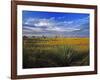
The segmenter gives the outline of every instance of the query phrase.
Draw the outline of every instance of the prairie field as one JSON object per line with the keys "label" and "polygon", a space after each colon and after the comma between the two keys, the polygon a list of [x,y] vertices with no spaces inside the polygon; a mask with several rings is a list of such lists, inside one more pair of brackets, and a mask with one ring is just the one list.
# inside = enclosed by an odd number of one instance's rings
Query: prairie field
{"label": "prairie field", "polygon": [[23,38],[23,68],[36,68],[53,67],[62,67],[67,66],[65,67],[72,66],[84,66],[89,65],[89,38],[57,38],[41,37],[34,37],[29,38]]}

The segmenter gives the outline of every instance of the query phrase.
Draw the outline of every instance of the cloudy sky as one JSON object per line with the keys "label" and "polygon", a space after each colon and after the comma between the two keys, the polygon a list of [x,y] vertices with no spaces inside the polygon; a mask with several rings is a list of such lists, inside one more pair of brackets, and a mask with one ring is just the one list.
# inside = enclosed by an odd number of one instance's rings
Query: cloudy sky
{"label": "cloudy sky", "polygon": [[42,36],[42,35],[50,37],[54,36],[58,36],[59,34],[59,36],[68,37],[89,37],[89,14],[75,13],[68,13],[52,12],[47,12],[31,11],[23,11],[22,14],[22,22],[23,32],[23,36]]}

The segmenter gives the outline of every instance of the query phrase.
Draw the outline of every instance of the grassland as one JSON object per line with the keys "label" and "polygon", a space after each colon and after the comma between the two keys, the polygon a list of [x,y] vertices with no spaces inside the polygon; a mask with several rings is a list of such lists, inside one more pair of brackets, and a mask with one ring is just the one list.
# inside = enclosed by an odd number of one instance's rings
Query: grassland
{"label": "grassland", "polygon": [[89,38],[46,38],[40,37],[42,38],[23,38],[23,68],[35,68],[52,67],[56,67],[73,66],[82,66],[89,65]]}

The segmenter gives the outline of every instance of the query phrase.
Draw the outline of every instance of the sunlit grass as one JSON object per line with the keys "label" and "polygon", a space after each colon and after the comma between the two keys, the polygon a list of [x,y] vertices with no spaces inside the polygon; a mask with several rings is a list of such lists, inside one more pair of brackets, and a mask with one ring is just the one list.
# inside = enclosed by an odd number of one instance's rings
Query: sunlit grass
{"label": "sunlit grass", "polygon": [[[40,47],[36,47],[38,48],[42,47],[40,48],[42,49],[46,46],[45,50],[46,48],[49,49],[50,49],[50,46],[54,46],[67,45],[73,46],[75,50],[84,51],[89,49],[89,39],[87,38],[48,38],[50,39],[46,38],[47,39],[41,38],[40,40],[36,41],[32,40],[34,41],[29,43],[30,42],[25,43],[27,42],[23,43],[26,45],[24,46],[29,46],[30,49],[32,45],[32,47],[34,47],[33,44],[35,45],[35,44]],[[43,48],[43,46],[44,46],[44,47]]]}
{"label": "sunlit grass", "polygon": [[55,67],[72,66],[76,66],[89,65],[89,39],[87,38],[27,38],[29,39],[24,39],[23,46],[23,68],[30,68],[47,67]]}

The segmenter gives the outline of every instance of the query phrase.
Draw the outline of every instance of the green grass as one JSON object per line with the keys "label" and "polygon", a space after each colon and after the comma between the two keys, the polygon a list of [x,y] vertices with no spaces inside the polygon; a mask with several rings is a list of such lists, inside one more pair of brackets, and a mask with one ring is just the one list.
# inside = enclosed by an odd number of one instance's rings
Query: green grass
{"label": "green grass", "polygon": [[[26,40],[26,43],[24,39],[24,41],[23,48],[24,46],[23,51],[23,68],[36,68],[51,67],[57,67],[72,66],[82,66],[89,65],[89,51],[87,50],[83,52],[79,51],[76,51],[73,46],[69,45],[54,45],[56,46],[42,45],[44,44],[40,45],[36,44],[40,41],[42,40],[40,39],[29,39],[30,40]],[[50,42],[50,39],[47,39],[43,40],[42,38],[43,43],[44,42],[49,40]],[[27,46],[26,44],[27,42]]]}

